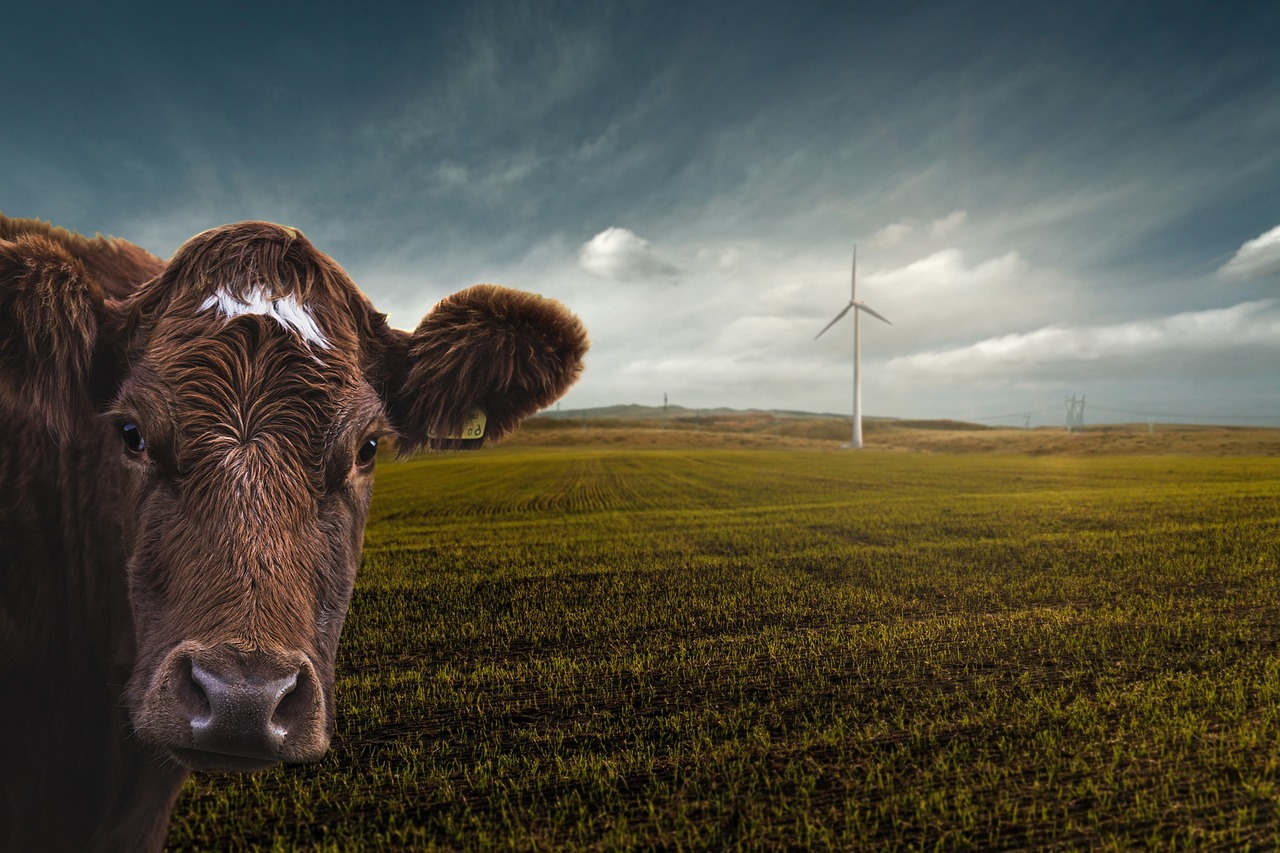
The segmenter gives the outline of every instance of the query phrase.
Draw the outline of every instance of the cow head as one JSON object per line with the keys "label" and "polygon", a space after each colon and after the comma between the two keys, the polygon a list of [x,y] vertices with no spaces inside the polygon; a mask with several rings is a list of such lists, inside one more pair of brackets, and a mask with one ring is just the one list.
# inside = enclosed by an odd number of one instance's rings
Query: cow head
{"label": "cow head", "polygon": [[60,298],[79,319],[50,339],[29,333],[27,348],[53,348],[46,364],[66,363],[59,378],[28,380],[27,389],[55,429],[70,429],[57,418],[81,405],[106,410],[96,420],[127,475],[121,507],[129,556],[127,567],[138,654],[125,697],[137,732],[191,768],[260,769],[282,762],[314,762],[326,752],[334,721],[334,659],[359,560],[379,440],[393,436],[402,453],[419,447],[462,448],[482,443],[462,436],[464,423],[477,408],[486,416],[485,439],[497,438],[562,394],[578,375],[588,342],[580,322],[556,302],[494,286],[477,286],[441,301],[412,334],[391,329],[340,268],[293,229],[265,223],[241,223],[202,233],[185,244],[158,275],[122,301],[105,298],[82,267],[67,265]]}

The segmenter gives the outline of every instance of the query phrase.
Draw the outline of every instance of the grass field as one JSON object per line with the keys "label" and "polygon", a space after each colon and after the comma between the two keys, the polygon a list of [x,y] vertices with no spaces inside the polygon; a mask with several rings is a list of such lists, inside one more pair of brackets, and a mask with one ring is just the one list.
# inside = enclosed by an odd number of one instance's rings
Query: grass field
{"label": "grass field", "polygon": [[324,762],[247,777],[200,775],[187,784],[172,821],[172,848],[817,848],[1274,848],[1280,841],[1280,458],[1122,457],[518,447],[380,465],[364,561],[339,657],[339,729]]}

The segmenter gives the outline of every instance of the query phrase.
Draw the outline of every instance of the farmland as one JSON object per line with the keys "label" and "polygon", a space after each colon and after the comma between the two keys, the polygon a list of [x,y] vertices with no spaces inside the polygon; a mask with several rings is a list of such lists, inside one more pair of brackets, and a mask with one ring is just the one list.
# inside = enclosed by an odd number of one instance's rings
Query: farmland
{"label": "farmland", "polygon": [[172,821],[171,848],[662,848],[784,847],[987,848],[1277,846],[1280,825],[1280,459],[1257,456],[1006,455],[987,453],[839,453],[797,449],[566,447],[518,443],[486,452],[380,464],[364,559],[339,657],[338,730],[324,762],[247,777],[200,775],[187,784]]}

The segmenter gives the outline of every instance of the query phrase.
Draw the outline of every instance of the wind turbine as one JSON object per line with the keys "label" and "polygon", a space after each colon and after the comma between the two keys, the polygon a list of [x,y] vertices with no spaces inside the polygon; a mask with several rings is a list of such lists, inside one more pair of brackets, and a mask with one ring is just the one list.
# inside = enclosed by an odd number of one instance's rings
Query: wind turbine
{"label": "wind turbine", "polygon": [[856,298],[856,264],[857,250],[855,245],[853,255],[853,263],[851,279],[851,297],[849,303],[815,336],[816,340],[839,321],[852,309],[854,310],[853,384],[852,442],[845,447],[852,449],[860,449],[862,445],[860,351],[859,327],[860,313],[864,311],[887,324],[892,325],[887,319]]}

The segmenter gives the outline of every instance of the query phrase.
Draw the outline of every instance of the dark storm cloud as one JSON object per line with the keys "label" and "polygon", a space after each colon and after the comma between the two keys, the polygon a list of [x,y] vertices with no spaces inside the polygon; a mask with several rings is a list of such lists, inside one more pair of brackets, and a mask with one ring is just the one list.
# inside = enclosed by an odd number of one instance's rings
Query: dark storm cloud
{"label": "dark storm cloud", "polygon": [[[868,300],[895,318],[893,330],[878,330],[869,357],[891,359],[920,383],[907,397],[869,371],[869,408],[928,415],[929,381],[949,387],[938,358],[981,375],[988,340],[1061,345],[1067,331],[1096,343],[1124,330],[1164,336],[1175,349],[1185,316],[1231,317],[1275,295],[1268,236],[1280,223],[1280,8],[1273,4],[727,3],[688,4],[175,4],[127,13],[103,6],[25,6],[6,12],[8,84],[0,90],[0,211],[128,237],[164,255],[193,233],[221,222],[257,217],[296,224],[333,255],[405,326],[444,292],[486,278],[544,291],[581,305],[597,341],[590,372],[575,394],[586,403],[625,402],[669,388],[697,403],[840,409],[848,342],[833,334],[812,351],[797,348],[846,286],[849,242],[863,241]],[[679,270],[681,300],[648,320],[646,276],[667,281]],[[1205,362],[1229,369],[1228,345]],[[1276,389],[1250,388],[1276,410]]]}

